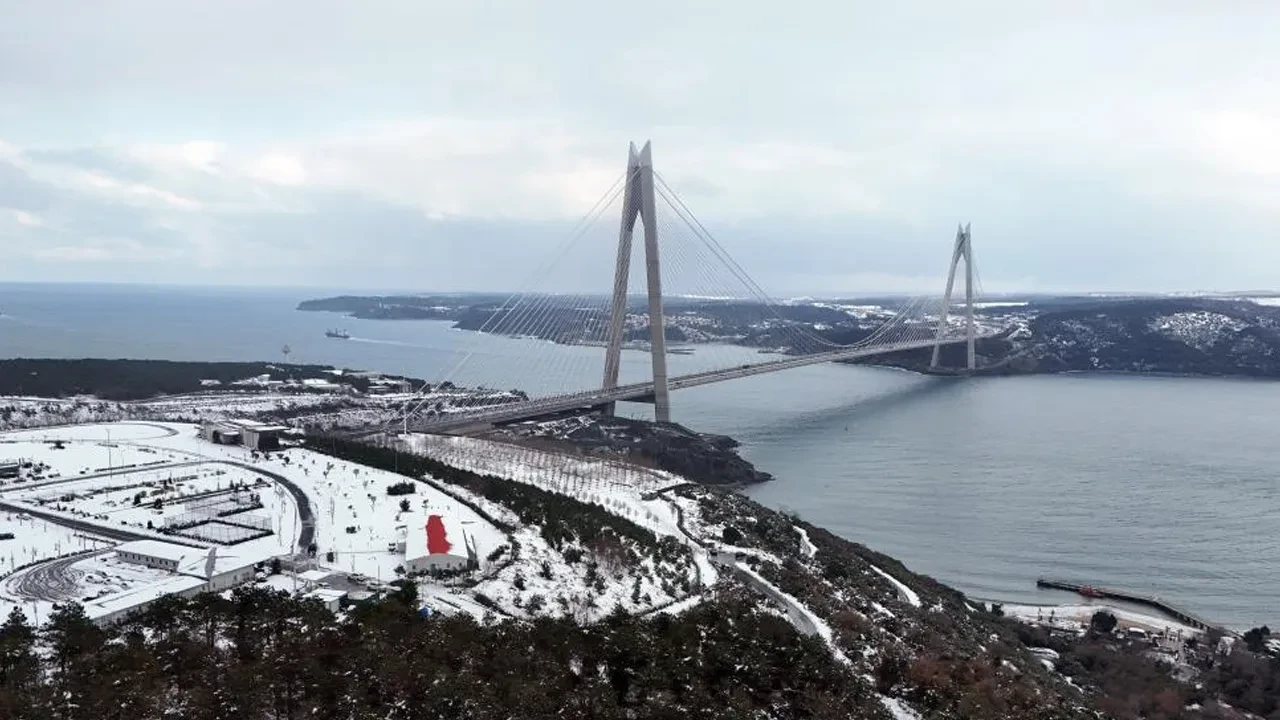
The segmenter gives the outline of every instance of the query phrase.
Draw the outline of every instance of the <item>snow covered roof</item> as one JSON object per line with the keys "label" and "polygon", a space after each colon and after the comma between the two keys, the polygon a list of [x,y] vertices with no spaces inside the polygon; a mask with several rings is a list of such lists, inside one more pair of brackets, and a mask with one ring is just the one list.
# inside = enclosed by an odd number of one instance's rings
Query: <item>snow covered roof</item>
{"label": "snow covered roof", "polygon": [[302,572],[297,576],[301,579],[310,582],[319,582],[324,580],[329,577],[332,573],[323,570],[315,569]]}
{"label": "snow covered roof", "polygon": [[139,606],[157,599],[165,595],[185,592],[202,586],[205,581],[196,577],[184,575],[177,575],[159,582],[147,583],[94,600],[85,601],[83,605],[87,616],[91,618],[97,618],[119,611]]}
{"label": "snow covered roof", "polygon": [[414,558],[432,555],[450,555],[460,557],[467,557],[467,542],[463,532],[452,519],[440,514],[431,514],[407,523],[405,558]]}
{"label": "snow covered roof", "polygon": [[183,561],[201,554],[199,549],[156,540],[139,540],[123,543],[115,548],[117,552],[128,552],[181,563]]}
{"label": "snow covered roof", "polygon": [[[156,540],[138,540],[124,543],[116,547],[116,552],[129,552],[177,562],[176,572],[203,577],[208,570],[209,550],[178,545]],[[249,546],[243,546],[236,548],[217,548],[211,573],[217,575],[237,570],[268,560],[275,556],[271,548],[257,548]]]}

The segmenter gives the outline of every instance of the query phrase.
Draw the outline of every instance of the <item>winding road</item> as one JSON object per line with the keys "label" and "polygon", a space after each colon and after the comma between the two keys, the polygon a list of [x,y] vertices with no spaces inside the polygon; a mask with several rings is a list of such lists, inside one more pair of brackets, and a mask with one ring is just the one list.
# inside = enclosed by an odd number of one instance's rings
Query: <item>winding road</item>
{"label": "winding road", "polygon": [[3,583],[7,594],[17,597],[54,602],[60,602],[79,598],[81,593],[80,579],[84,572],[71,568],[74,564],[91,557],[108,553],[108,548],[86,553],[81,553],[53,560],[20,570],[4,579]]}

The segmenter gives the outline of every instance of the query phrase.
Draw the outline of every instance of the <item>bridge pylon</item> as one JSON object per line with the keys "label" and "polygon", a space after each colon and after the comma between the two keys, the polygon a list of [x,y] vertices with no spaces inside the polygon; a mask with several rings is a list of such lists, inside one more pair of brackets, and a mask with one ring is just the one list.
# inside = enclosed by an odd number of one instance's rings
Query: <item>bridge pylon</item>
{"label": "bridge pylon", "polygon": [[[623,198],[621,222],[610,315],[610,323],[602,389],[612,389],[618,386],[621,350],[624,336],[633,233],[637,219],[642,220],[646,263],[652,372],[654,387],[655,419],[659,422],[670,422],[670,406],[666,362],[665,329],[657,229],[655,193],[650,141],[637,151],[634,142],[630,146]],[[611,402],[605,412],[612,414],[615,406]]]}
{"label": "bridge pylon", "polygon": [[971,371],[975,369],[975,329],[973,309],[973,280],[974,264],[971,243],[970,225],[967,223],[958,227],[951,261],[930,364],[931,369],[935,369],[939,366],[941,345],[944,339],[947,328],[957,270],[962,258],[965,264],[965,305],[967,352],[967,369]]}

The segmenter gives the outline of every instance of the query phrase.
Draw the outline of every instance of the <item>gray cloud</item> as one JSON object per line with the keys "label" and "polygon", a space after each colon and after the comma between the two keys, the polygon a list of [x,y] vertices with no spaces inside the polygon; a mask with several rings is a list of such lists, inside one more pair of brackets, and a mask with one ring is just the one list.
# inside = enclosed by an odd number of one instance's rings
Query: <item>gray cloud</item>
{"label": "gray cloud", "polygon": [[[149,280],[437,289],[519,288],[622,169],[627,139],[653,137],[659,170],[761,285],[780,294],[927,289],[939,284],[956,221],[972,221],[983,279],[989,290],[1274,288],[1280,218],[1280,88],[1278,84],[1280,12],[1269,3],[1087,2],[1056,6],[1020,3],[649,3],[625,19],[609,4],[303,0],[1,2],[5,19],[0,32],[0,256],[3,279]],[[616,218],[606,217],[581,243],[584,249],[542,279],[564,289],[605,288]]]}

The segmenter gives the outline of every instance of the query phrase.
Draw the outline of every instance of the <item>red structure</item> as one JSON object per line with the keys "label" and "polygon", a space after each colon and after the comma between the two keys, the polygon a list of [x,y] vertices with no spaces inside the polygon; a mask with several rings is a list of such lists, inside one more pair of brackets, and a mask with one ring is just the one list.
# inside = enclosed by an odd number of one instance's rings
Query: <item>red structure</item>
{"label": "red structure", "polygon": [[427,548],[430,555],[446,554],[451,550],[452,546],[448,539],[446,527],[440,515],[433,514],[428,516],[425,528],[427,535]]}

